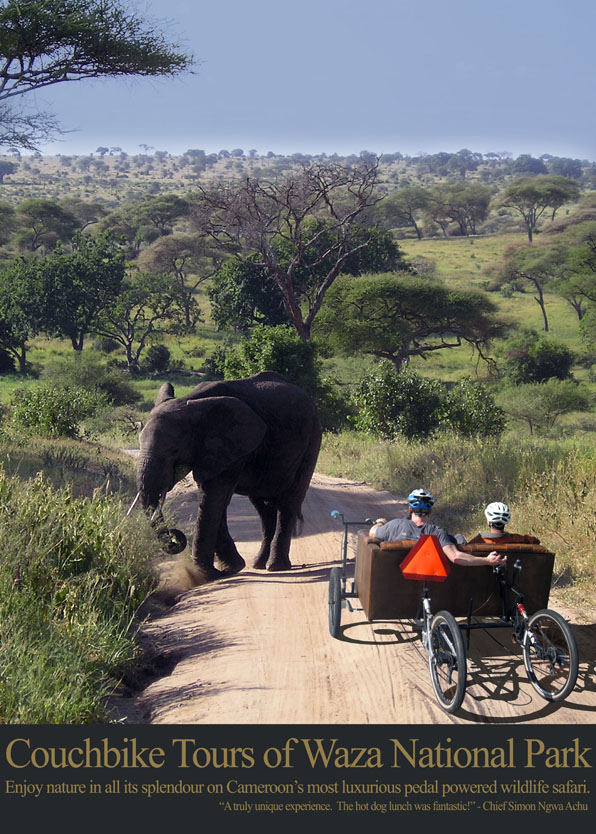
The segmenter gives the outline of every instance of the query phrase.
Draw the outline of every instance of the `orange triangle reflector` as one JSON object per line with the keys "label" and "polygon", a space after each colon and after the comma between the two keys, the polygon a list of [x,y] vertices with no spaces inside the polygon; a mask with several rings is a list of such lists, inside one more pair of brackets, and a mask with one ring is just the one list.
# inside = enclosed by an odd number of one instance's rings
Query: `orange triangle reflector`
{"label": "orange triangle reflector", "polygon": [[444,553],[438,538],[434,535],[423,535],[410,551],[400,565],[404,578],[417,580],[442,582],[448,577],[450,570],[450,562]]}

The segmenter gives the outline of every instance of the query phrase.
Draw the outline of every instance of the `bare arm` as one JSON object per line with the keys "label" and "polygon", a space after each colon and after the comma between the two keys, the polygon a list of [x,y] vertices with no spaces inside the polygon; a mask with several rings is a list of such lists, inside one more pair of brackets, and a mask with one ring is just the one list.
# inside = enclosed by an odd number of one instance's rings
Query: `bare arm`
{"label": "bare arm", "polygon": [[454,564],[458,564],[466,566],[475,566],[500,565],[505,564],[506,559],[497,552],[493,551],[486,557],[481,557],[460,551],[454,544],[443,545],[443,550],[447,556]]}
{"label": "bare arm", "polygon": [[374,537],[376,536],[376,532],[378,528],[388,522],[385,518],[380,518],[376,520],[374,525],[370,528],[369,532],[369,536]]}

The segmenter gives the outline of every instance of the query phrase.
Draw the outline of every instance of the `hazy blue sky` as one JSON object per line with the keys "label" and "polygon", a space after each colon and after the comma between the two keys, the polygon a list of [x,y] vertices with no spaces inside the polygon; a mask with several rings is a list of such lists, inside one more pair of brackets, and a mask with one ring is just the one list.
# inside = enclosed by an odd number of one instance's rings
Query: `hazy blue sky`
{"label": "hazy blue sky", "polygon": [[37,95],[36,106],[57,113],[64,127],[78,129],[61,143],[43,147],[44,153],[90,153],[99,145],[119,146],[130,153],[138,153],[140,142],[175,154],[194,147],[210,152],[238,148],[286,153],[431,152],[442,150],[504,151],[596,159],[595,48],[596,3],[592,0],[406,0],[222,0],[149,0],[141,7],[198,58],[196,74],[173,80],[114,80],[61,85]]}

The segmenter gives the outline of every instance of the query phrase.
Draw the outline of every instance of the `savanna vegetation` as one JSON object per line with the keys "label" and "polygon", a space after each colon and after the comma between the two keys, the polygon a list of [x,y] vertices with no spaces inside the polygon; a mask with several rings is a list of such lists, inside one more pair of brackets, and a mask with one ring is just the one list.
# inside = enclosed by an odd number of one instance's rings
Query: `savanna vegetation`
{"label": "savanna vegetation", "polygon": [[178,157],[146,147],[136,157],[102,145],[87,157],[22,155],[16,147],[0,160],[0,434],[2,523],[7,556],[0,571],[3,664],[0,676],[0,721],[104,721],[106,697],[141,661],[133,638],[142,604],[155,585],[149,565],[160,549],[144,518],[124,520],[125,503],[132,497],[132,463],[118,451],[133,445],[160,384],[167,378],[181,395],[202,379],[231,378],[267,369],[279,371],[311,392],[319,405],[326,432],[318,469],[327,473],[363,479],[401,494],[422,484],[438,496],[437,516],[448,528],[472,535],[483,525],[482,508],[488,500],[507,500],[516,530],[535,534],[557,552],[555,585],[570,603],[594,589],[593,504],[596,497],[595,391],[596,384],[596,164],[583,160],[459,152],[410,157],[362,152],[351,157],[259,154],[239,149],[210,154],[195,148]]}

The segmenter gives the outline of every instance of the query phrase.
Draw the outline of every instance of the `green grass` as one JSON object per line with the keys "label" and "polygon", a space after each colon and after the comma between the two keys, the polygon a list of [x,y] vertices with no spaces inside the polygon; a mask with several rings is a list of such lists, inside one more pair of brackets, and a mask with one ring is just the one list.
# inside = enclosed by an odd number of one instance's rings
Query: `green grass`
{"label": "green grass", "polygon": [[[0,466],[0,535],[4,546],[0,571],[0,723],[84,723],[109,721],[107,699],[125,679],[131,679],[141,656],[135,639],[139,610],[156,584],[150,561],[158,550],[153,532],[142,514],[126,519],[124,503],[117,497],[105,494],[107,487],[82,496],[80,475],[85,451],[71,447],[67,468],[75,474],[79,495],[68,486],[57,488],[41,473],[52,468],[39,443],[38,476],[27,479],[25,470],[32,468],[35,449],[2,448],[4,458],[17,475],[9,475]],[[69,447],[62,445],[63,467]]]}

